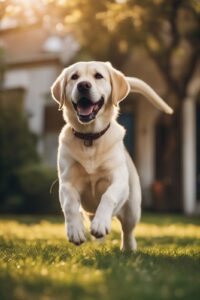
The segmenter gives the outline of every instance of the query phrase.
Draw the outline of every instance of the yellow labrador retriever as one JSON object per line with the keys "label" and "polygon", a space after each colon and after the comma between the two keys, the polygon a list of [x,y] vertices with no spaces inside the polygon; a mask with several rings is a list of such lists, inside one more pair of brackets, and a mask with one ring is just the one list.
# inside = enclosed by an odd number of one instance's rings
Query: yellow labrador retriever
{"label": "yellow labrador retriever", "polygon": [[66,124],[61,131],[59,139],[58,158],[59,192],[59,196],[67,227],[67,233],[69,241],[77,245],[86,241],[85,232],[80,207],[91,216],[91,234],[99,239],[109,233],[113,215],[117,217],[121,223],[122,229],[122,241],[121,246],[122,250],[135,250],[137,245],[132,231],[140,219],[141,211],[141,190],[138,175],[132,160],[126,150],[123,142],[125,130],[116,120],[120,102],[131,92],[138,92],[147,97],[156,107],[165,112],[171,114],[172,110],[146,83],[136,78],[126,77],[108,63],[94,61],[90,62],[80,62],[72,65],[64,70],[54,83],[51,90],[53,98],[58,102],[63,113]]}

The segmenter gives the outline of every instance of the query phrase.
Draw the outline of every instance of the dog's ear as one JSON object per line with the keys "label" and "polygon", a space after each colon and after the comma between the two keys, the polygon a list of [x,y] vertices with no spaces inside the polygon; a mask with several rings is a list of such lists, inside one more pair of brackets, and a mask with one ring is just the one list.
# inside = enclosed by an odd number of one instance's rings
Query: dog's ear
{"label": "dog's ear", "polygon": [[55,81],[51,87],[51,93],[54,100],[58,103],[59,103],[59,110],[61,110],[64,104],[66,99],[65,90],[67,83],[66,74],[66,70],[65,68]]}
{"label": "dog's ear", "polygon": [[128,82],[125,76],[119,71],[112,67],[112,65],[108,62],[106,62],[110,75],[111,84],[112,88],[112,96],[111,94],[113,104],[116,106],[117,106],[119,102],[123,100],[128,94],[130,90],[130,87]]}

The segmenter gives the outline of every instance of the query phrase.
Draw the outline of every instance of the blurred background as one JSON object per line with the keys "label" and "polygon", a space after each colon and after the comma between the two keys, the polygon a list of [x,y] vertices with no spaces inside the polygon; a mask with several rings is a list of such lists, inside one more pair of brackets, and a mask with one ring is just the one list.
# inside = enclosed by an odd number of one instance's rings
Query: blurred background
{"label": "blurred background", "polygon": [[60,212],[58,197],[58,187],[56,167],[58,136],[63,124],[62,114],[51,98],[50,87],[63,68],[79,60],[94,60],[109,61],[128,76],[138,77],[149,83],[167,103],[172,106],[175,112],[172,116],[167,116],[153,108],[144,97],[135,94],[128,97],[121,105],[119,120],[127,129],[125,143],[136,165],[141,179],[144,209],[161,212],[177,212],[187,214],[200,214],[200,38],[200,0],[112,0],[98,1],[90,0],[0,0],[0,213],[21,213],[56,214]]}

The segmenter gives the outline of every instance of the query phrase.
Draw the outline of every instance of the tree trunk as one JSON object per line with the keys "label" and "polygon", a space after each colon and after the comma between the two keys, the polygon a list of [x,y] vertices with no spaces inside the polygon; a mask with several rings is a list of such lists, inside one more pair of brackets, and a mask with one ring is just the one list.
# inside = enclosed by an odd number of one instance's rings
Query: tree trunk
{"label": "tree trunk", "polygon": [[[177,212],[182,210],[182,165],[181,159],[182,157],[181,153],[182,135],[181,129],[182,129],[181,122],[182,124],[181,117],[182,116],[181,109],[181,105],[179,104],[176,109],[172,116],[162,115],[159,119],[156,125],[155,149],[156,173],[156,181],[161,185],[162,189],[162,196],[156,201],[156,205],[158,210],[169,211]],[[178,98],[177,103],[181,103]]]}

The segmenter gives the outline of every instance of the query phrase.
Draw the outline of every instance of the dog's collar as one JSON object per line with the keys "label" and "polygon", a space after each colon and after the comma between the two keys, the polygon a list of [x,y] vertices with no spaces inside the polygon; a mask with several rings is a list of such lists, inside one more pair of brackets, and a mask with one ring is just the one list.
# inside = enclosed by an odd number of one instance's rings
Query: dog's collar
{"label": "dog's collar", "polygon": [[103,130],[99,132],[95,133],[84,133],[78,132],[73,128],[72,127],[72,131],[75,137],[76,137],[83,140],[84,141],[84,145],[88,147],[89,147],[93,145],[93,141],[99,138],[106,133],[106,132],[109,128],[110,126],[110,122],[107,127]]}

